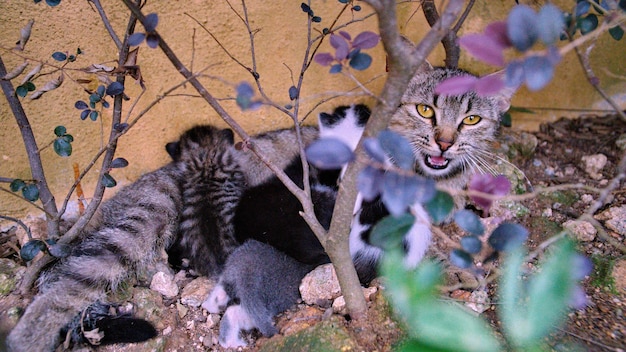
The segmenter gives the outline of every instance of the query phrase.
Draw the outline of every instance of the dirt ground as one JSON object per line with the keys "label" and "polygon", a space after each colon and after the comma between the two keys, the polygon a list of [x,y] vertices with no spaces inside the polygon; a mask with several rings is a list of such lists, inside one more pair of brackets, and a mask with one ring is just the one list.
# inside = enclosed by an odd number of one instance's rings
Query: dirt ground
{"label": "dirt ground", "polygon": [[[547,239],[558,232],[566,221],[576,219],[583,214],[598,195],[594,190],[604,188],[616,175],[616,167],[625,151],[616,147],[616,139],[626,133],[626,123],[615,116],[582,116],[576,119],[559,121],[542,126],[539,132],[521,133],[505,128],[503,132],[503,144],[511,161],[526,175],[526,185],[533,188],[569,184],[580,185],[573,188],[541,195],[521,202],[526,211],[517,214],[515,220],[529,229],[531,234],[528,244],[531,251]],[[607,230],[605,234],[581,235],[578,250],[593,260],[595,267],[593,274],[583,281],[583,287],[588,299],[588,307],[570,313],[566,324],[547,340],[547,345],[558,351],[586,350],[591,351],[626,351],[626,319],[623,312],[626,307],[626,269],[624,253],[614,244],[625,244],[625,234]],[[349,341],[343,350],[371,351],[389,351],[404,336],[399,324],[388,316],[389,308],[378,289],[368,303],[371,307],[368,321],[352,321],[323,307],[301,304],[278,317],[276,323],[281,333],[271,339],[259,338],[246,351],[272,350],[275,342],[298,331],[324,323],[345,332]],[[106,351],[144,351],[161,349],[166,351],[223,350],[216,343],[219,325],[212,315],[207,315],[201,308],[183,307],[175,298],[161,303],[167,308],[161,315],[165,338],[158,344],[142,344],[101,348]],[[607,158],[606,165],[594,175],[590,175],[583,161],[583,156],[602,154]],[[492,306],[481,315],[497,329],[501,327],[493,310],[497,302],[497,285],[492,283],[488,290]],[[611,208],[626,204],[626,190],[623,183],[611,194],[611,201],[600,209],[596,214]],[[0,309],[5,312],[11,307],[24,305],[29,299],[11,295],[0,297]],[[0,243],[2,257],[16,259],[14,248],[6,237],[11,235],[7,232]],[[452,225],[446,225],[443,230],[453,240],[459,240],[460,232]],[[468,288],[452,292],[451,297],[463,300],[472,290]],[[437,239],[435,253],[448,253],[450,246]],[[580,349],[572,349],[570,344],[575,344]],[[0,329],[6,329],[8,325],[0,325]],[[599,219],[602,224],[608,219]],[[468,284],[461,278],[461,284]],[[301,346],[304,352],[308,346]]]}

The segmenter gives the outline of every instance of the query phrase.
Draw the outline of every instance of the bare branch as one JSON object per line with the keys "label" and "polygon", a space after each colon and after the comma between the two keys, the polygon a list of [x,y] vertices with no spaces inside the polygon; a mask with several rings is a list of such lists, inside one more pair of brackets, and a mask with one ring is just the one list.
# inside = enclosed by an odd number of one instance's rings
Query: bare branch
{"label": "bare branch", "polygon": [[117,47],[118,51],[122,51],[122,42],[117,35],[112,27],[110,22],[99,0],[87,0],[92,3],[93,3],[96,9],[99,14],[104,25],[107,31]]}

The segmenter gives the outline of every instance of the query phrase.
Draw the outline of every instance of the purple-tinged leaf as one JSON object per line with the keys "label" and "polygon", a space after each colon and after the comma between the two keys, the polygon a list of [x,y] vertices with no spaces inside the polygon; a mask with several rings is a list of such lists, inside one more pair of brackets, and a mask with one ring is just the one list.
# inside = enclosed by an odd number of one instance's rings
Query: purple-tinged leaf
{"label": "purple-tinged leaf", "polygon": [[146,36],[144,33],[138,32],[140,33],[135,33],[129,36],[128,39],[128,44],[131,46],[136,46],[141,44],[144,40]]}
{"label": "purple-tinged leaf", "polygon": [[[489,174],[476,174],[471,180],[469,186],[469,190],[476,191],[496,196],[502,196],[509,193],[511,186],[510,181],[503,175],[494,176]],[[493,202],[493,200],[478,196],[471,196],[472,201],[478,206],[487,214]]]}
{"label": "purple-tinged leaf", "polygon": [[512,45],[508,37],[507,32],[507,23],[504,21],[498,21],[489,24],[485,29],[484,34],[501,47],[504,48],[508,48]]}
{"label": "purple-tinged leaf", "polygon": [[534,44],[538,37],[537,22],[537,14],[533,9],[526,5],[516,5],[510,12],[507,19],[507,35],[513,46],[520,51],[526,51]]}
{"label": "purple-tinged leaf", "polygon": [[329,71],[329,73],[333,74],[338,73],[340,73],[342,70],[342,65],[340,64],[334,64],[336,65],[332,65]]}
{"label": "purple-tinged leaf", "polygon": [[587,276],[591,274],[593,270],[593,264],[591,260],[585,256],[577,253],[572,257],[572,262],[571,266],[573,279],[578,281],[582,280]]}
{"label": "purple-tinged leaf", "polygon": [[115,123],[113,127],[116,131],[121,132],[123,132],[129,126],[128,123]]}
{"label": "purple-tinged leaf", "polygon": [[379,133],[377,138],[382,148],[386,154],[390,156],[394,164],[400,168],[406,170],[413,170],[415,161],[411,145],[406,139],[397,133],[389,130],[384,130]]}
{"label": "purple-tinged leaf", "polygon": [[294,100],[298,97],[299,93],[298,90],[295,86],[291,86],[288,91],[289,96],[290,100]]}
{"label": "purple-tinged leaf", "polygon": [[576,310],[581,310],[587,307],[589,303],[587,296],[585,292],[580,285],[575,285],[572,290],[571,295],[568,302],[568,306]]}
{"label": "purple-tinged leaf", "polygon": [[309,5],[305,3],[301,3],[301,10],[306,13],[310,16],[313,16],[314,13],[313,12]]}
{"label": "purple-tinged leaf", "polygon": [[551,45],[560,39],[561,34],[565,28],[565,24],[562,11],[552,4],[548,3],[540,9],[537,20],[539,38],[547,45]]}
{"label": "purple-tinged leaf", "polygon": [[319,64],[323,66],[329,66],[333,61],[334,63],[335,59],[333,55],[329,53],[319,53],[314,56],[314,61]]}
{"label": "purple-tinged leaf", "polygon": [[352,39],[350,34],[344,31],[339,31],[339,35],[340,35],[346,39],[346,40],[350,41]]}
{"label": "purple-tinged leaf", "polygon": [[81,110],[87,109],[88,107],[87,103],[83,101],[77,101],[75,104],[75,108]]}
{"label": "purple-tinged leaf", "polygon": [[366,69],[369,68],[372,62],[372,57],[369,55],[365,53],[358,52],[357,54],[352,57],[351,58],[349,62],[350,67],[355,68],[353,69],[361,71]]}
{"label": "purple-tinged leaf", "polygon": [[524,60],[524,76],[526,85],[530,91],[536,91],[541,89],[547,85],[551,81],[554,74],[554,67],[548,58],[541,56],[532,56]]}
{"label": "purple-tinged leaf", "polygon": [[236,88],[237,96],[251,97],[254,95],[254,91],[252,87],[249,83],[244,81],[237,85]]}
{"label": "purple-tinged leaf", "polygon": [[380,142],[375,138],[369,137],[364,139],[363,144],[364,149],[367,154],[373,159],[377,162],[384,164],[386,161],[388,156],[387,155],[380,144]]}
{"label": "purple-tinged leaf", "polygon": [[483,225],[478,216],[473,212],[469,210],[464,209],[457,211],[454,215],[454,220],[459,227],[473,235],[479,236],[483,234],[485,230]]}
{"label": "purple-tinged leaf", "polygon": [[482,248],[482,243],[480,239],[478,237],[474,236],[466,236],[461,239],[460,243],[462,248],[466,251],[471,254],[476,254],[480,252]]}
{"label": "purple-tinged leaf", "polygon": [[459,249],[454,249],[450,254],[450,262],[454,265],[460,268],[465,269],[470,267],[473,265],[473,261],[471,255],[463,250]]}
{"label": "purple-tinged leaf", "polygon": [[505,84],[502,75],[498,74],[492,74],[480,78],[476,81],[474,89],[477,94],[483,96],[491,96],[495,95],[505,88]]}
{"label": "purple-tinged leaf", "polygon": [[549,48],[548,46],[546,57],[553,66],[555,66],[561,61],[562,57],[559,51],[559,49],[555,46],[550,46]]}
{"label": "purple-tinged leaf", "polygon": [[154,32],[158,24],[158,15],[155,13],[151,13],[147,15],[146,15],[144,24],[144,28],[145,28],[147,32]]}
{"label": "purple-tinged leaf", "polygon": [[521,225],[513,223],[503,223],[494,230],[488,240],[489,244],[497,251],[509,251],[514,249],[523,244],[523,243],[528,237],[529,233],[527,229]]}
{"label": "purple-tinged leaf", "polygon": [[157,48],[159,43],[159,38],[157,35],[153,34],[148,34],[146,38],[146,43],[148,46],[149,47],[153,49]]}
{"label": "purple-tinged leaf", "polygon": [[362,10],[360,9],[362,9],[360,5],[356,5],[352,7],[352,10],[357,12],[360,11]]}
{"label": "purple-tinged leaf", "polygon": [[363,197],[364,201],[370,201],[377,197],[380,193],[382,186],[382,182],[384,174],[381,170],[374,168],[370,166],[366,166],[359,174],[357,178],[357,188]]}
{"label": "purple-tinged leaf", "polygon": [[464,36],[459,39],[460,46],[469,52],[474,57],[486,63],[500,67],[504,65],[504,58],[503,51],[506,47],[501,46],[499,42],[493,40],[493,38],[483,34],[470,34]]}
{"label": "purple-tinged leaf", "polygon": [[320,169],[340,169],[345,164],[353,160],[354,160],[354,154],[350,147],[338,139],[332,138],[320,138],[306,148],[305,152],[307,159],[311,164]]}
{"label": "purple-tinged leaf", "polygon": [[322,21],[322,18],[318,16],[313,16],[311,19],[312,22],[319,23]]}
{"label": "purple-tinged leaf", "polygon": [[362,49],[369,49],[375,47],[378,43],[380,39],[379,35],[373,32],[369,31],[365,31],[357,35],[352,44],[354,48]]}
{"label": "purple-tinged leaf", "polygon": [[89,115],[91,111],[92,110],[86,109],[82,111],[80,117],[81,120],[85,120]]}
{"label": "purple-tinged leaf", "polygon": [[338,35],[332,34],[331,33],[330,40],[331,46],[336,49],[335,56],[336,59],[341,61],[342,60],[346,58],[347,58],[349,51],[349,46],[347,41],[342,37]]}
{"label": "purple-tinged leaf", "polygon": [[475,85],[478,78],[470,75],[463,75],[449,78],[439,83],[435,89],[435,94],[448,95],[460,95],[473,90]]}

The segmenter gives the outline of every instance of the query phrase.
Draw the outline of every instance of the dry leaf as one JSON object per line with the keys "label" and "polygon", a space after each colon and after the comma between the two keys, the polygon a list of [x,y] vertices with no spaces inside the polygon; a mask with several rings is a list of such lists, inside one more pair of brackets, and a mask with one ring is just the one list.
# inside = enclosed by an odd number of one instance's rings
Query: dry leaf
{"label": "dry leaf", "polygon": [[43,66],[41,63],[34,68],[25,76],[20,85],[22,85],[27,82],[37,74],[40,72]]}
{"label": "dry leaf", "polygon": [[1,78],[4,80],[10,80],[16,77],[22,73],[25,69],[27,67],[28,63],[26,60],[25,62],[15,68],[15,69],[8,73],[3,77]]}
{"label": "dry leaf", "polygon": [[106,72],[110,72],[114,71],[115,67],[110,67],[105,65],[99,64],[93,64],[81,70],[85,71],[83,72],[91,73]]}
{"label": "dry leaf", "polygon": [[16,44],[16,49],[20,51],[24,51],[23,50],[30,37],[33,24],[34,24],[34,20],[30,19],[32,20],[29,20],[26,26],[20,30],[20,38],[18,42]]}
{"label": "dry leaf", "polygon": [[62,74],[56,79],[54,79],[48,82],[41,88],[37,90],[31,94],[30,99],[33,100],[40,98],[43,94],[49,91],[53,90],[57,88],[62,84],[64,79],[64,75]]}

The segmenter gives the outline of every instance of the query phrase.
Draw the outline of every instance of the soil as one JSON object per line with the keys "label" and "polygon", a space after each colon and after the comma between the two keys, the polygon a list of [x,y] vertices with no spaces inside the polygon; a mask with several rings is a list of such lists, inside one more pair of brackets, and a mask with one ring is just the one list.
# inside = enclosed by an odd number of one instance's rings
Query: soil
{"label": "soil", "polygon": [[[526,175],[525,187],[532,188],[569,184],[578,186],[537,196],[520,202],[528,210],[515,216],[515,221],[529,229],[531,234],[528,243],[530,251],[558,232],[566,221],[579,218],[599,195],[594,190],[603,189],[617,174],[617,167],[625,151],[618,148],[615,141],[626,133],[626,123],[615,116],[584,116],[574,119],[565,119],[541,126],[540,131],[531,133],[504,128],[501,149],[505,150],[511,162]],[[626,268],[623,250],[626,235],[605,229],[606,233],[588,236],[578,241],[578,250],[594,261],[595,271],[581,283],[589,303],[584,309],[571,311],[565,324],[545,341],[553,350],[572,351],[571,344],[588,351],[626,351],[626,319],[623,312],[626,307]],[[389,308],[379,291],[369,299],[370,312],[367,320],[350,320],[340,314],[334,314],[330,308],[300,304],[293,309],[280,315],[275,322],[281,333],[269,339],[262,337],[250,340],[254,343],[243,351],[259,351],[285,336],[330,320],[335,328],[343,328],[356,346],[353,350],[366,351],[388,351],[404,337],[400,324],[389,317]],[[198,308],[183,306],[173,299],[162,303],[167,307],[157,327],[166,330],[161,332],[168,337],[162,341],[165,351],[222,350],[216,343],[219,325],[217,318]],[[468,276],[450,266],[448,285],[465,288],[442,293],[454,299],[467,301],[473,284]],[[601,153],[607,157],[607,164],[592,178],[586,170],[582,157]],[[491,304],[481,315],[497,329],[501,326],[494,311],[497,301],[497,285],[493,282],[488,288]],[[596,214],[608,209],[626,204],[626,191],[623,183],[612,192],[610,199]],[[20,297],[13,294],[0,298],[0,309],[6,312],[9,307],[24,306],[31,297]],[[145,351],[153,349],[154,345],[137,344],[125,346],[110,346],[99,349],[107,351]],[[14,242],[6,240],[7,232],[0,243],[0,253],[5,258],[16,258]],[[437,238],[432,255],[446,256],[452,246],[442,238]],[[463,234],[453,225],[447,225],[442,228],[450,240],[457,241]],[[0,328],[5,330],[9,327],[3,314]],[[156,293],[151,299],[162,299]]]}

